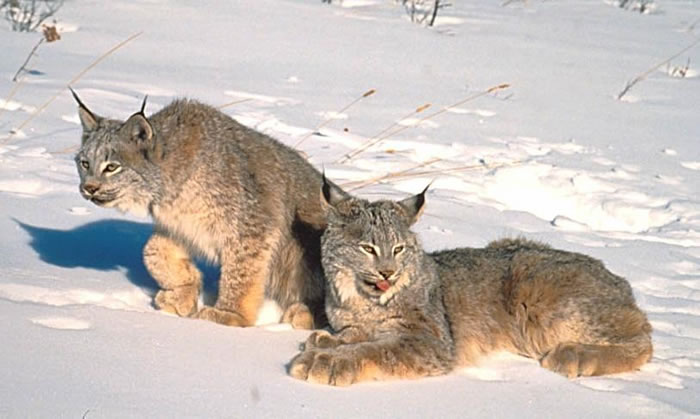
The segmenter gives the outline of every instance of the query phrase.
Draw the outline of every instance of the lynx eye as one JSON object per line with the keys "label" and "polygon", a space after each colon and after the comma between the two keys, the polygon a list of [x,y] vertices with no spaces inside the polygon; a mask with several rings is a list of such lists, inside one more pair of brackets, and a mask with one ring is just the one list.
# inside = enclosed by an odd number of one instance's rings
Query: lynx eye
{"label": "lynx eye", "polygon": [[376,252],[374,247],[370,245],[366,244],[361,244],[360,247],[362,250],[364,252],[370,255],[376,255]]}
{"label": "lynx eye", "polygon": [[85,170],[89,170],[90,166],[89,162],[86,160],[81,160],[80,163],[81,167]]}
{"label": "lynx eye", "polygon": [[120,167],[120,165],[116,163],[110,163],[106,165],[103,171],[104,173],[108,173],[107,174],[116,172]]}
{"label": "lynx eye", "polygon": [[404,246],[402,245],[398,245],[393,248],[393,254],[396,255],[397,255],[403,252],[404,250]]}

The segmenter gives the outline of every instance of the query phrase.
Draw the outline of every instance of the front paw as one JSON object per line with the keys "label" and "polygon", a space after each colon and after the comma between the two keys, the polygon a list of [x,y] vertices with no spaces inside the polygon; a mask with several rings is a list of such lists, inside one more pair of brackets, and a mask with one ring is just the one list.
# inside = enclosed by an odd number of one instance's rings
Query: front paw
{"label": "front paw", "polygon": [[154,299],[154,304],[157,309],[184,317],[190,316],[197,311],[197,303],[199,291],[199,287],[192,287],[184,286],[169,290],[159,290]]}
{"label": "front paw", "polygon": [[289,374],[295,378],[313,383],[336,386],[348,386],[354,383],[356,380],[358,370],[357,361],[347,354],[340,353],[339,351],[330,351],[308,350],[297,355],[290,363],[288,369]]}
{"label": "front paw", "polygon": [[325,330],[319,330],[313,332],[308,338],[305,343],[301,345],[303,350],[309,350],[318,348],[323,349],[327,349],[334,348],[342,344],[342,342],[337,336],[332,334]]}
{"label": "front paw", "polygon": [[588,376],[593,375],[596,368],[597,360],[595,351],[587,350],[585,345],[573,343],[565,343],[559,345],[544,356],[540,362],[543,367],[572,379],[581,376]]}
{"label": "front paw", "polygon": [[235,312],[225,311],[211,307],[204,307],[192,317],[194,318],[211,321],[223,325],[237,327],[243,327],[250,326],[241,315]]}

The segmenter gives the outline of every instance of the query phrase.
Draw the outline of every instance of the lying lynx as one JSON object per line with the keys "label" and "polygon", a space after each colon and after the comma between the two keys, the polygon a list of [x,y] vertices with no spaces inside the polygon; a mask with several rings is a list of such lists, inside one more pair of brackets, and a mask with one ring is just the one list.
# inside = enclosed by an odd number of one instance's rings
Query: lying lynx
{"label": "lying lynx", "polygon": [[[312,308],[323,318],[323,282],[319,256],[320,236],[326,222],[316,191],[321,187],[321,175],[298,153],[267,136],[241,125],[231,118],[211,107],[189,100],[176,100],[148,118],[142,109],[124,122],[100,117],[89,110],[74,93],[83,130],[81,147],[75,159],[80,176],[80,191],[84,198],[102,207],[112,207],[125,211],[149,214],[155,222],[154,232],[144,248],[144,264],[161,289],[155,297],[155,307],[183,316],[193,316],[232,326],[253,326],[264,296],[276,300],[286,311],[283,319],[298,327],[312,328],[313,322]],[[196,254],[221,265],[218,297],[214,306],[196,310],[201,286],[201,274],[191,260]]]}
{"label": "lying lynx", "polygon": [[552,249],[545,245],[521,239],[497,241],[482,249],[463,248],[426,254],[409,228],[418,218],[425,204],[424,192],[399,202],[385,201],[369,202],[351,197],[330,184],[324,184],[321,195],[328,212],[328,227],[322,238],[322,263],[327,277],[326,312],[335,334],[319,331],[309,337],[302,352],[291,361],[288,372],[294,377],[311,382],[342,386],[365,380],[418,377],[445,374],[460,366],[474,365],[481,356],[497,350],[505,350],[536,359],[544,367],[569,377],[599,375],[634,370],[649,360],[652,354],[651,329],[644,313],[637,307],[627,281],[609,272],[599,261],[580,254]]}

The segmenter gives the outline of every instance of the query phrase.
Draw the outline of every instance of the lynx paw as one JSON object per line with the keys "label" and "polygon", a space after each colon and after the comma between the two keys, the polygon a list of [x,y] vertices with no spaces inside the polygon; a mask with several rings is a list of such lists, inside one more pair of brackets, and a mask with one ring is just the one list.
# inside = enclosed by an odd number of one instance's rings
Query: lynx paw
{"label": "lynx paw", "polygon": [[294,329],[304,329],[309,330],[314,328],[314,322],[313,317],[308,307],[302,303],[295,303],[286,309],[282,317],[282,322],[291,324]]}
{"label": "lynx paw", "polygon": [[186,317],[196,312],[199,289],[198,287],[181,287],[169,290],[161,290],[155,295],[154,303],[156,308],[182,317]]}
{"label": "lynx paw", "polygon": [[573,343],[564,343],[559,345],[545,355],[540,362],[543,367],[563,375],[569,378],[575,378],[581,376],[589,376],[594,375],[597,367],[598,355],[594,349],[590,349],[581,344]]}
{"label": "lynx paw", "polygon": [[204,307],[194,315],[194,318],[206,320],[228,326],[239,327],[243,327],[250,326],[240,314],[233,312],[225,311],[211,307]]}
{"label": "lynx paw", "polygon": [[333,335],[327,331],[323,330],[319,330],[313,332],[306,341],[303,345],[303,350],[309,350],[317,348],[325,349],[334,348],[342,344],[342,342],[337,336]]}
{"label": "lynx paw", "polygon": [[356,380],[358,367],[356,361],[349,356],[335,351],[322,351],[308,350],[299,354],[290,362],[288,371],[292,377],[314,383],[336,386],[347,386],[353,384]]}

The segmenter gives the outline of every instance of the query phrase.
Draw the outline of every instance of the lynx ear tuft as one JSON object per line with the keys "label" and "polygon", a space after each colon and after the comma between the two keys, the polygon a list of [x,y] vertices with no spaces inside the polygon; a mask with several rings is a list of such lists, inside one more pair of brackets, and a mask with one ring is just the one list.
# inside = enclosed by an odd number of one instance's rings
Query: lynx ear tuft
{"label": "lynx ear tuft", "polygon": [[424,210],[426,201],[425,196],[426,193],[431,184],[428,184],[422,192],[418,194],[398,202],[398,203],[406,212],[409,221],[409,225],[413,224],[419,219],[422,214]]}
{"label": "lynx ear tuft", "polygon": [[349,198],[350,196],[338,186],[332,182],[327,179],[324,172],[322,175],[322,184],[320,196],[321,205],[325,212],[329,210],[327,209],[334,208],[340,202]]}
{"label": "lynx ear tuft", "polygon": [[84,131],[91,131],[97,128],[98,122],[100,118],[98,117],[89,110],[81,100],[75,91],[69,86],[69,89],[78,105],[78,111],[80,120]]}
{"label": "lynx ear tuft", "polygon": [[141,108],[139,113],[143,115],[145,118],[145,109],[147,101],[148,95],[145,95],[143,100]]}

